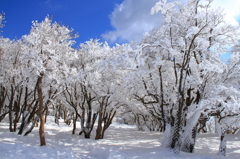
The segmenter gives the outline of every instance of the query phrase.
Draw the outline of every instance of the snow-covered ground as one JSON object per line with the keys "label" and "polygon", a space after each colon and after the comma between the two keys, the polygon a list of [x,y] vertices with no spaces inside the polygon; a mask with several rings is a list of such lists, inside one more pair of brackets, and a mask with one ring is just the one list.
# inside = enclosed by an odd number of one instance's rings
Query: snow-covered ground
{"label": "snow-covered ground", "polygon": [[177,158],[184,159],[217,159],[221,158],[238,159],[240,158],[240,136],[232,135],[227,135],[227,157],[222,157],[217,155],[219,144],[219,138],[212,134],[199,134],[197,139],[195,152],[194,154],[182,153],[182,152],[178,155],[174,154],[174,153],[160,147],[160,141],[162,137],[162,134],[158,132],[138,132],[134,126],[122,125],[115,123],[106,131],[105,139],[94,141],[95,132],[95,128],[91,139],[84,139],[83,136],[75,135],[71,135],[72,127],[66,125],[61,121],[59,126],[54,123],[53,117],[49,117],[45,129],[45,131],[47,146],[39,146],[38,128],[34,128],[33,132],[27,136],[19,136],[15,133],[9,133],[7,123],[0,123],[0,159],[65,159],[76,158],[87,159],[91,158],[98,159],[173,159]]}

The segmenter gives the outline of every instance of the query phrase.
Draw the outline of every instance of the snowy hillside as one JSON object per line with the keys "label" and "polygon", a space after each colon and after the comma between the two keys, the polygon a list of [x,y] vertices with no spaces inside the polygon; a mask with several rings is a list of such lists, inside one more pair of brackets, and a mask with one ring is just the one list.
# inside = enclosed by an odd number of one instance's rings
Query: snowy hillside
{"label": "snowy hillside", "polygon": [[[65,125],[61,120],[60,125],[54,124],[54,117],[49,117],[46,126],[46,133],[47,146],[39,146],[38,128],[34,128],[33,132],[27,136],[19,136],[15,133],[10,133],[8,129],[8,124],[4,122],[0,123],[0,158],[3,159],[58,159],[79,158],[86,159],[90,158],[101,159],[156,159],[163,158],[161,159],[169,158],[167,159],[179,158],[184,159],[188,158],[203,159],[217,159],[222,157],[217,155],[219,144],[219,138],[212,134],[200,134],[197,139],[195,153],[191,154],[184,153],[182,152],[178,155],[163,149],[160,146],[160,141],[162,137],[162,134],[158,132],[145,132],[137,131],[134,126],[122,125],[115,123],[107,130],[105,139],[100,140],[88,139],[84,139],[83,136],[75,135],[71,135],[72,127]],[[226,159],[237,159],[240,155],[240,136],[232,135],[227,135],[227,154]]]}

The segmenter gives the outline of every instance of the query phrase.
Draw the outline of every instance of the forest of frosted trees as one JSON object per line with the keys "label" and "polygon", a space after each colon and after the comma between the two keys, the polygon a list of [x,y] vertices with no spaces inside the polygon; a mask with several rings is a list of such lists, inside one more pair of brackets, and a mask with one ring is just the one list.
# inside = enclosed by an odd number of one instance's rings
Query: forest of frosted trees
{"label": "forest of frosted trees", "polygon": [[[177,154],[181,151],[193,153],[197,134],[212,132],[218,134],[220,142],[219,154],[226,155],[225,134],[238,132],[240,128],[240,42],[239,26],[233,26],[225,21],[224,11],[210,8],[212,0],[203,1],[199,0],[190,0],[185,4],[163,0],[158,2],[151,10],[151,15],[160,11],[163,21],[160,26],[147,33],[140,42],[134,42],[109,46],[108,43],[92,39],[81,44],[77,48],[73,46],[78,35],[74,34],[72,30],[65,26],[56,22],[48,16],[41,22],[34,21],[29,34],[23,36],[19,39],[11,40],[4,37],[0,37],[0,122],[7,118],[9,122],[9,131],[21,135],[26,135],[30,134],[35,125],[39,125],[40,146],[46,145],[44,130],[44,124],[48,121],[47,116],[54,116],[57,124],[61,117],[67,125],[72,125],[72,134],[84,135],[85,139],[90,137],[92,130],[96,130],[95,139],[103,139],[105,131],[109,128],[114,118],[126,124],[135,124],[140,131],[161,131],[164,135],[162,146],[172,150]],[[3,12],[0,17],[0,27],[4,27],[5,16]],[[227,61],[221,58],[225,53],[230,53]],[[210,120],[214,121],[210,124],[205,124]],[[80,125],[75,123],[79,121]]]}

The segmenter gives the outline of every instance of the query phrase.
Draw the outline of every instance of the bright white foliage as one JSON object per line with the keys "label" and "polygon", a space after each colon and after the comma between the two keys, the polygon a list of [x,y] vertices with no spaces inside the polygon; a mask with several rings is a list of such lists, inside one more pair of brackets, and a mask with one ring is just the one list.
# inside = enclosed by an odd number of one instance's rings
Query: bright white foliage
{"label": "bright white foliage", "polygon": [[[72,30],[55,22],[53,24],[51,19],[48,16],[40,23],[36,21],[32,22],[32,28],[29,34],[24,36],[22,38],[25,45],[22,45],[22,53],[20,57],[23,67],[23,73],[26,80],[29,79],[29,82],[35,83],[38,76],[44,76],[44,84],[49,86],[60,85],[64,81],[65,81],[68,76],[69,72],[69,63],[74,59],[76,52],[71,46],[75,43],[72,39],[76,37],[76,35],[73,35]],[[34,86],[33,84],[30,85]]]}
{"label": "bright white foliage", "polygon": [[4,13],[0,13],[0,27],[1,29],[4,25],[3,26],[3,21],[5,18],[5,17]]}
{"label": "bright white foliage", "polygon": [[[197,123],[197,118],[192,119],[194,116],[219,114],[222,117],[230,118],[240,113],[239,102],[240,97],[239,90],[239,78],[236,77],[239,75],[239,70],[234,61],[229,64],[224,63],[219,59],[224,53],[228,51],[229,46],[234,46],[239,38],[239,28],[224,21],[224,15],[221,9],[217,10],[211,9],[211,1],[202,3],[198,0],[191,0],[185,5],[178,2],[168,2],[164,0],[157,3],[152,9],[151,13],[161,12],[163,16],[164,21],[159,28],[155,28],[144,37],[141,44],[133,47],[134,56],[130,57],[130,55],[126,56],[124,62],[130,61],[136,63],[131,65],[136,66],[128,74],[125,78],[125,88],[127,88],[126,93],[132,101],[131,104],[136,106],[131,110],[139,111],[140,109],[144,113],[149,113],[154,112],[154,115],[161,118],[161,111],[160,104],[164,103],[164,108],[165,116],[169,117],[173,116],[176,119],[179,108],[179,103],[183,100],[185,101],[182,111],[187,114],[186,120],[190,120],[184,130],[188,132]],[[136,105],[136,95],[138,100],[145,106]],[[232,59],[239,62],[236,52]],[[188,106],[186,102],[192,99],[194,100]],[[230,119],[227,125],[233,125]],[[143,103],[155,102],[151,104],[145,104]],[[127,67],[129,65],[124,63]],[[224,125],[222,120],[222,127]]]}

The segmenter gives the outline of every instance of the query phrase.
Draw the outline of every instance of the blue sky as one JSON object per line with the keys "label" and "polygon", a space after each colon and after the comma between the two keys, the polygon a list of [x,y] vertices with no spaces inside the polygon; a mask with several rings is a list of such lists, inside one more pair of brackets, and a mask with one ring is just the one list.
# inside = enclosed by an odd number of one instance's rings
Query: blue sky
{"label": "blue sky", "polygon": [[78,43],[83,42],[92,38],[101,38],[101,34],[113,29],[110,22],[109,16],[113,11],[116,5],[122,2],[122,0],[65,0],[0,0],[0,11],[5,12],[5,25],[2,29],[2,36],[12,39],[19,38],[23,35],[29,33],[31,26],[31,22],[34,20],[42,21],[47,15],[53,16],[53,21],[61,22],[61,23],[74,29],[74,32],[78,32],[80,36],[76,39]]}
{"label": "blue sky", "polygon": [[[97,38],[102,41],[106,41],[110,43],[119,43],[133,41],[139,41],[145,32],[149,31],[153,28],[159,26],[161,22],[161,18],[160,14],[150,15],[150,9],[160,0],[0,0],[0,11],[5,12],[6,19],[5,20],[5,27],[0,30],[4,31],[0,34],[4,37],[12,39],[19,39],[21,36],[29,33],[31,26],[31,22],[34,20],[42,21],[47,15],[53,16],[53,21],[61,22],[61,23],[74,29],[74,32],[79,34],[79,38],[76,39],[77,45],[86,41],[92,38]],[[225,9],[229,22],[237,24],[236,18],[239,20],[240,14],[240,0],[215,0],[212,5],[214,8],[220,7]],[[178,0],[184,3],[188,0]]]}

